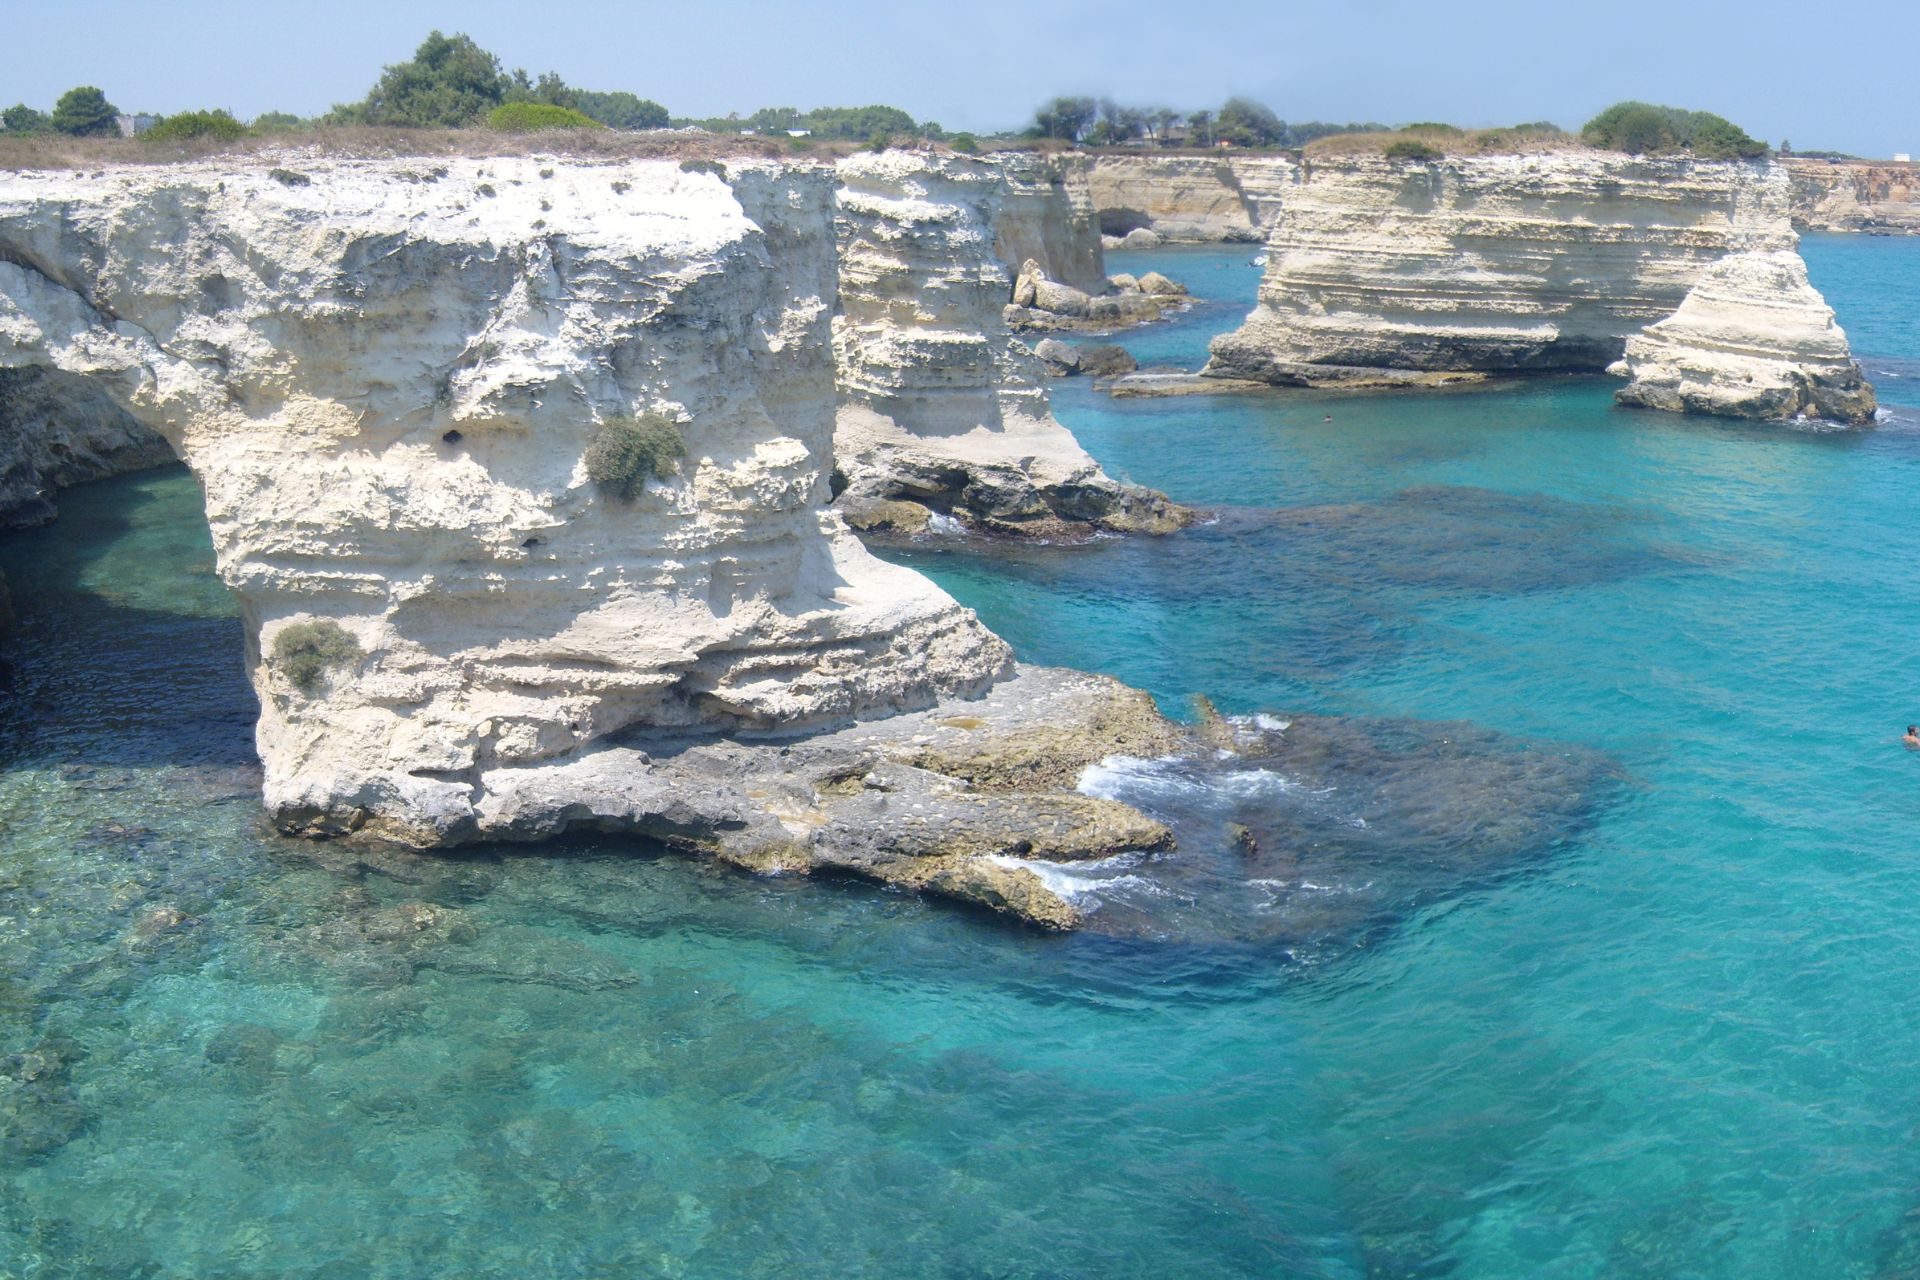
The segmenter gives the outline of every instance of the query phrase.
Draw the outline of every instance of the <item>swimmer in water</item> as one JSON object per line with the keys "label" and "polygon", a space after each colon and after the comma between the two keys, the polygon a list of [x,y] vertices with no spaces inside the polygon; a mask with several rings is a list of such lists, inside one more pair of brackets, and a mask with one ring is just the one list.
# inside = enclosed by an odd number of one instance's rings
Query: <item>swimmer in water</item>
{"label": "swimmer in water", "polygon": [[1326,414],[1323,419],[1324,422],[1332,422],[1334,417],[1330,414]]}
{"label": "swimmer in water", "polygon": [[1903,741],[1907,748],[1920,749],[1920,726],[1910,724],[1907,728]]}

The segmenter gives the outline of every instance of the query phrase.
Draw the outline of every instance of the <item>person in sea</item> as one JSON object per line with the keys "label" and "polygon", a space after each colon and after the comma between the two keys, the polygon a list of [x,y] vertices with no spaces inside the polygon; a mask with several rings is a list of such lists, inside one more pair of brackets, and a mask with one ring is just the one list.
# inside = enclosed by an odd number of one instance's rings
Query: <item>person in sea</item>
{"label": "person in sea", "polygon": [[1920,727],[1912,724],[1907,726],[1903,741],[1906,746],[1911,749],[1920,749]]}

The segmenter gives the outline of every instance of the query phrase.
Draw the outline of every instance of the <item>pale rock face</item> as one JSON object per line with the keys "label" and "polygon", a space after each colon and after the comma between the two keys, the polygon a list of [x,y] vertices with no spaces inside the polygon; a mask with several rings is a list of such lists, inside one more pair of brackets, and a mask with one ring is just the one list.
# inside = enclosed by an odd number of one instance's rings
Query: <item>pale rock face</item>
{"label": "pale rock face", "polygon": [[1920,234],[1920,167],[1912,164],[1821,160],[1789,158],[1781,162],[1790,175],[1793,219],[1797,227],[1811,230],[1881,234]]}
{"label": "pale rock face", "polygon": [[1279,219],[1290,194],[1305,178],[1305,170],[1299,161],[1287,156],[1234,155],[1228,161],[1248,209],[1250,219],[1262,240]]}
{"label": "pale rock face", "polygon": [[1670,410],[1769,419],[1813,417],[1858,424],[1873,421],[1875,402],[1830,307],[1808,281],[1805,265],[1795,251],[1732,254],[1707,270],[1674,314],[1627,340],[1623,366],[1631,381],[1615,397],[1623,403]]}
{"label": "pale rock face", "polygon": [[1027,261],[1039,262],[1047,277],[1090,294],[1100,293],[1107,286],[1102,244],[1088,182],[1089,160],[1083,156],[1045,156],[1006,151],[989,157],[1002,173],[1003,187],[994,227],[994,254],[1010,277],[1017,276]]}
{"label": "pale rock face", "polygon": [[[288,827],[373,830],[424,844],[481,836],[529,810],[593,816],[541,771],[587,758],[622,731],[791,731],[927,705],[946,694],[979,692],[1010,669],[1007,647],[926,579],[871,558],[826,506],[836,399],[828,329],[836,293],[829,170],[737,163],[727,181],[662,161],[603,165],[518,159],[311,162],[303,186],[231,162],[0,177],[0,367],[43,367],[87,384],[170,445],[201,480],[220,573],[242,605],[269,809]],[[643,413],[676,422],[687,448],[678,473],[627,503],[597,489],[582,459],[603,421]],[[312,618],[337,622],[363,651],[302,693],[272,657],[281,629]]]}
{"label": "pale rock face", "polygon": [[1010,332],[1003,316],[1009,281],[993,252],[1004,185],[996,164],[962,157],[889,152],[848,158],[839,163],[840,306],[833,327],[841,397],[834,449],[846,486],[837,503],[855,523],[900,527],[900,503],[914,503],[997,532],[1054,536],[1092,529],[1164,531],[1180,526],[1186,514],[1157,493],[1113,482],[1050,412],[1040,363]]}
{"label": "pale rock face", "polygon": [[1167,156],[1143,155],[1099,156],[1092,161],[1087,179],[1102,231],[1120,236],[1139,228],[1149,228],[1162,240],[1194,242],[1258,242],[1278,215],[1281,201],[1296,179],[1300,165],[1285,156]]}
{"label": "pale rock face", "polygon": [[1766,164],[1644,159],[1590,151],[1542,155],[1474,157],[1411,165],[1368,156],[1318,162],[1291,192],[1271,236],[1258,306],[1239,330],[1215,339],[1209,374],[1286,384],[1329,385],[1399,382],[1536,371],[1599,371],[1620,357],[1627,337],[1675,310],[1709,266],[1731,252],[1792,250],[1785,172]]}

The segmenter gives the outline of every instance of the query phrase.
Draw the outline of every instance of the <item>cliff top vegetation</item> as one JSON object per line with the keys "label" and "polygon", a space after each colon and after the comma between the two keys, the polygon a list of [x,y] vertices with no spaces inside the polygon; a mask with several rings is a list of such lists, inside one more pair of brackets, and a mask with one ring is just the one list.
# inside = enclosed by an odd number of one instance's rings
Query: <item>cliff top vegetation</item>
{"label": "cliff top vegetation", "polygon": [[511,132],[482,128],[456,130],[392,127],[318,125],[293,133],[254,130],[231,139],[212,133],[160,141],[138,138],[0,134],[0,170],[70,169],[119,164],[170,164],[216,157],[249,158],[260,164],[283,164],[296,169],[310,159],[465,158],[548,155],[593,161],[642,159],[827,158],[854,149],[853,144],[819,147],[802,155],[772,139],[750,136],[717,136],[700,133],[628,133],[603,127]]}
{"label": "cliff top vegetation", "polygon": [[1385,155],[1390,158],[1421,161],[1449,156],[1469,156],[1507,154],[1531,154],[1562,151],[1581,146],[1579,140],[1550,122],[1532,122],[1506,127],[1467,129],[1445,123],[1420,122],[1397,129],[1343,134],[1315,140],[1303,149],[1308,159],[1364,155]]}
{"label": "cliff top vegetation", "polygon": [[1244,149],[1300,149],[1315,140],[1337,134],[1387,130],[1387,126],[1375,123],[1286,122],[1264,104],[1242,97],[1230,97],[1219,109],[1182,111],[1166,107],[1136,107],[1107,98],[1057,97],[1037,109],[1024,137],[1086,147],[1137,146],[1212,149],[1223,144]]}
{"label": "cliff top vegetation", "polygon": [[1583,126],[1581,140],[1597,148],[1649,155],[1686,155],[1706,159],[1753,159],[1769,154],[1767,144],[1748,135],[1742,128],[1712,113],[1626,100],[1606,109]]}

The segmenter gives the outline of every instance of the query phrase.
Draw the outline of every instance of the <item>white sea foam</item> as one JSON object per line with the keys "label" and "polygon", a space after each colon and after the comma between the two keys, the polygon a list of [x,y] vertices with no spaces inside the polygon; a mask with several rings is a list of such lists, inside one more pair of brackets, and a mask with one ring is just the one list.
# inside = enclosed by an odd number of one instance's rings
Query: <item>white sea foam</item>
{"label": "white sea foam", "polygon": [[1217,809],[1243,803],[1269,801],[1303,790],[1300,784],[1264,768],[1227,769],[1196,775],[1184,767],[1192,763],[1180,757],[1144,758],[1115,755],[1083,769],[1076,785],[1081,794],[1151,807],[1175,804]]}
{"label": "white sea foam", "polygon": [[927,529],[929,533],[945,536],[958,536],[966,534],[967,528],[965,524],[953,516],[938,512],[932,512],[929,517]]}
{"label": "white sea foam", "polygon": [[1143,855],[1138,853],[1124,853],[1104,859],[1068,864],[1002,855],[991,855],[990,860],[999,866],[1028,870],[1035,874],[1049,891],[1075,904],[1084,906],[1103,897],[1126,893],[1138,893],[1156,897],[1165,895],[1165,889],[1147,877],[1134,873],[1130,869],[1139,865]]}

